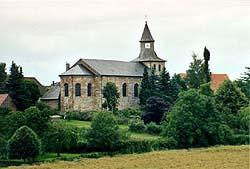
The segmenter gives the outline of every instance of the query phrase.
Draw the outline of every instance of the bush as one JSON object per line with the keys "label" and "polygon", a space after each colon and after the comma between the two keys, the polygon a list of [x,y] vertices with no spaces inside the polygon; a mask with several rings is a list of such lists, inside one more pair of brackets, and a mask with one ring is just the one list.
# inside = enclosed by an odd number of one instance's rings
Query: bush
{"label": "bush", "polygon": [[228,126],[223,124],[221,125],[220,125],[218,129],[218,133],[220,141],[219,142],[224,145],[228,145],[232,144],[233,140],[233,133],[234,135],[233,130]]}
{"label": "bush", "polygon": [[17,130],[16,131],[9,141],[8,144],[8,150],[9,158],[12,159],[22,159],[25,161],[26,159],[30,159],[34,160],[39,154],[40,148],[40,142],[35,132],[31,129],[26,126],[22,126]]}
{"label": "bush", "polygon": [[122,153],[139,153],[148,152],[152,151],[152,142],[147,140],[128,140],[123,142],[122,141],[119,152]]}
{"label": "bush", "polygon": [[249,132],[250,128],[250,122],[249,124],[250,120],[250,104],[249,106],[241,109],[239,114],[240,126],[241,129],[246,131]]}
{"label": "bush", "polygon": [[155,141],[154,142],[152,146],[154,150],[162,150],[169,149],[173,149],[177,147],[177,141],[172,137],[166,137],[158,139]]}
{"label": "bush", "polygon": [[0,159],[6,159],[7,157],[7,142],[8,144],[7,140],[3,139],[5,138],[0,137]]}
{"label": "bush", "polygon": [[156,124],[157,123],[151,122],[147,124],[146,127],[146,132],[150,134],[159,134],[163,131],[162,130],[161,126]]}
{"label": "bush", "polygon": [[146,127],[143,122],[142,120],[131,120],[129,124],[129,131],[134,132],[139,132],[137,133],[144,132],[145,132],[146,128]]}
{"label": "bush", "polygon": [[119,145],[121,141],[125,139],[126,137],[119,129],[119,127],[116,120],[114,116],[111,112],[99,112],[94,118],[91,124],[91,128],[88,131],[86,135],[87,142],[89,147],[93,148],[93,150],[100,151],[112,151],[116,149],[117,145]]}
{"label": "bush", "polygon": [[250,135],[238,134],[240,135],[234,135],[232,140],[232,144],[235,145],[241,145],[246,144],[246,145],[250,144]]}
{"label": "bush", "polygon": [[119,110],[115,112],[116,117],[117,115],[118,124],[127,124],[125,125],[129,124],[129,122],[132,118],[132,120],[139,119],[140,119],[141,113],[141,111],[137,108],[126,108],[128,109]]}
{"label": "bush", "polygon": [[95,112],[89,111],[77,112],[79,111],[73,111],[69,112],[66,112],[65,117],[65,119],[73,120],[88,121],[92,121],[93,117]]}

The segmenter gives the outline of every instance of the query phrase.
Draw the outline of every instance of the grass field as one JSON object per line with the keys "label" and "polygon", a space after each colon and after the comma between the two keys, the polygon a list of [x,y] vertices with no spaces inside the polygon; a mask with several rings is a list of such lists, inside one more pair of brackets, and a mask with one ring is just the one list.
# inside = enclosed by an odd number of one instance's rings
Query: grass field
{"label": "grass field", "polygon": [[39,165],[28,166],[28,165],[17,167],[10,167],[8,168],[15,169],[13,168],[22,169],[66,169],[64,168],[71,169],[129,169],[133,168],[140,169],[249,169],[249,146],[224,146],[220,147],[216,147],[205,149],[176,150],[152,152],[143,154],[123,155],[112,157],[105,157],[97,159],[84,159],[84,158],[71,162],[63,161],[59,161],[52,163],[46,163]]}
{"label": "grass field", "polygon": [[[61,120],[66,124],[81,128],[89,128],[91,124],[91,122],[90,121],[86,121],[70,120]],[[131,138],[134,139],[139,139],[150,140],[154,140],[160,138],[160,136],[153,135],[145,133],[141,133],[129,132],[131,134]],[[126,125],[119,125],[120,130],[121,129],[128,130],[128,126]]]}

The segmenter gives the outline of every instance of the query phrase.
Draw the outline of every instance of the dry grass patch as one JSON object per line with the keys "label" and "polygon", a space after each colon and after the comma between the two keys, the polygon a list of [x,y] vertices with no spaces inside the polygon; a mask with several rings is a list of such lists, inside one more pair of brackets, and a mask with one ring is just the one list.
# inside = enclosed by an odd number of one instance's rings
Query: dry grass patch
{"label": "dry grass patch", "polygon": [[221,147],[216,147],[205,149],[178,150],[164,151],[153,152],[142,154],[124,155],[113,157],[105,157],[98,159],[81,159],[77,161],[71,162],[61,161],[53,163],[47,163],[39,165],[30,166],[12,167],[9,168],[26,169],[65,169],[63,168],[72,169],[129,169],[133,168],[142,169],[249,169],[249,146],[223,146]]}

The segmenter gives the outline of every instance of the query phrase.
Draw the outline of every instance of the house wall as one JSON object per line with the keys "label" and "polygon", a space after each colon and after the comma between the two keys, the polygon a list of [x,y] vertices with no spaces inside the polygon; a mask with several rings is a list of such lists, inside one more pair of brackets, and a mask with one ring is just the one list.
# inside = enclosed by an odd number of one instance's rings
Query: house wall
{"label": "house wall", "polygon": [[[105,86],[107,82],[111,82],[115,83],[119,90],[120,94],[119,104],[118,109],[123,109],[129,107],[138,105],[139,101],[139,97],[134,97],[134,84],[136,84],[140,85],[141,78],[139,77],[127,77],[105,76],[61,76],[61,80],[60,87],[61,97],[60,101],[61,109],[62,111],[75,110],[79,111],[92,110],[101,110],[102,108],[102,104],[104,101],[103,97],[102,92],[103,87]],[[77,84],[78,83],[82,84],[81,85],[81,96],[75,96],[75,84]],[[125,97],[122,96],[122,87],[123,83],[127,83],[127,96]],[[92,83],[92,96],[87,96],[87,87],[88,83]],[[67,83],[69,87],[69,96],[65,96],[64,93],[64,84]]]}
{"label": "house wall", "polygon": [[59,110],[59,100],[57,99],[53,100],[42,100],[43,103],[47,105],[52,109],[57,110]]}
{"label": "house wall", "polygon": [[1,107],[8,108],[13,111],[16,111],[16,107],[14,103],[13,103],[11,98],[9,95],[2,104]]}

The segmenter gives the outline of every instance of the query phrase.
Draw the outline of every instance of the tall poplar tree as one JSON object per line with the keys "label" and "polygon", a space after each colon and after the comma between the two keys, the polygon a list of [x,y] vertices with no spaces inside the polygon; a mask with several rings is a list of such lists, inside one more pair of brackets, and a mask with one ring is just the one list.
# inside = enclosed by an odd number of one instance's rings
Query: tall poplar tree
{"label": "tall poplar tree", "polygon": [[204,76],[204,83],[207,83],[211,81],[211,75],[209,67],[209,63],[208,63],[210,59],[210,53],[209,51],[205,46],[203,54],[204,58],[203,70]]}

